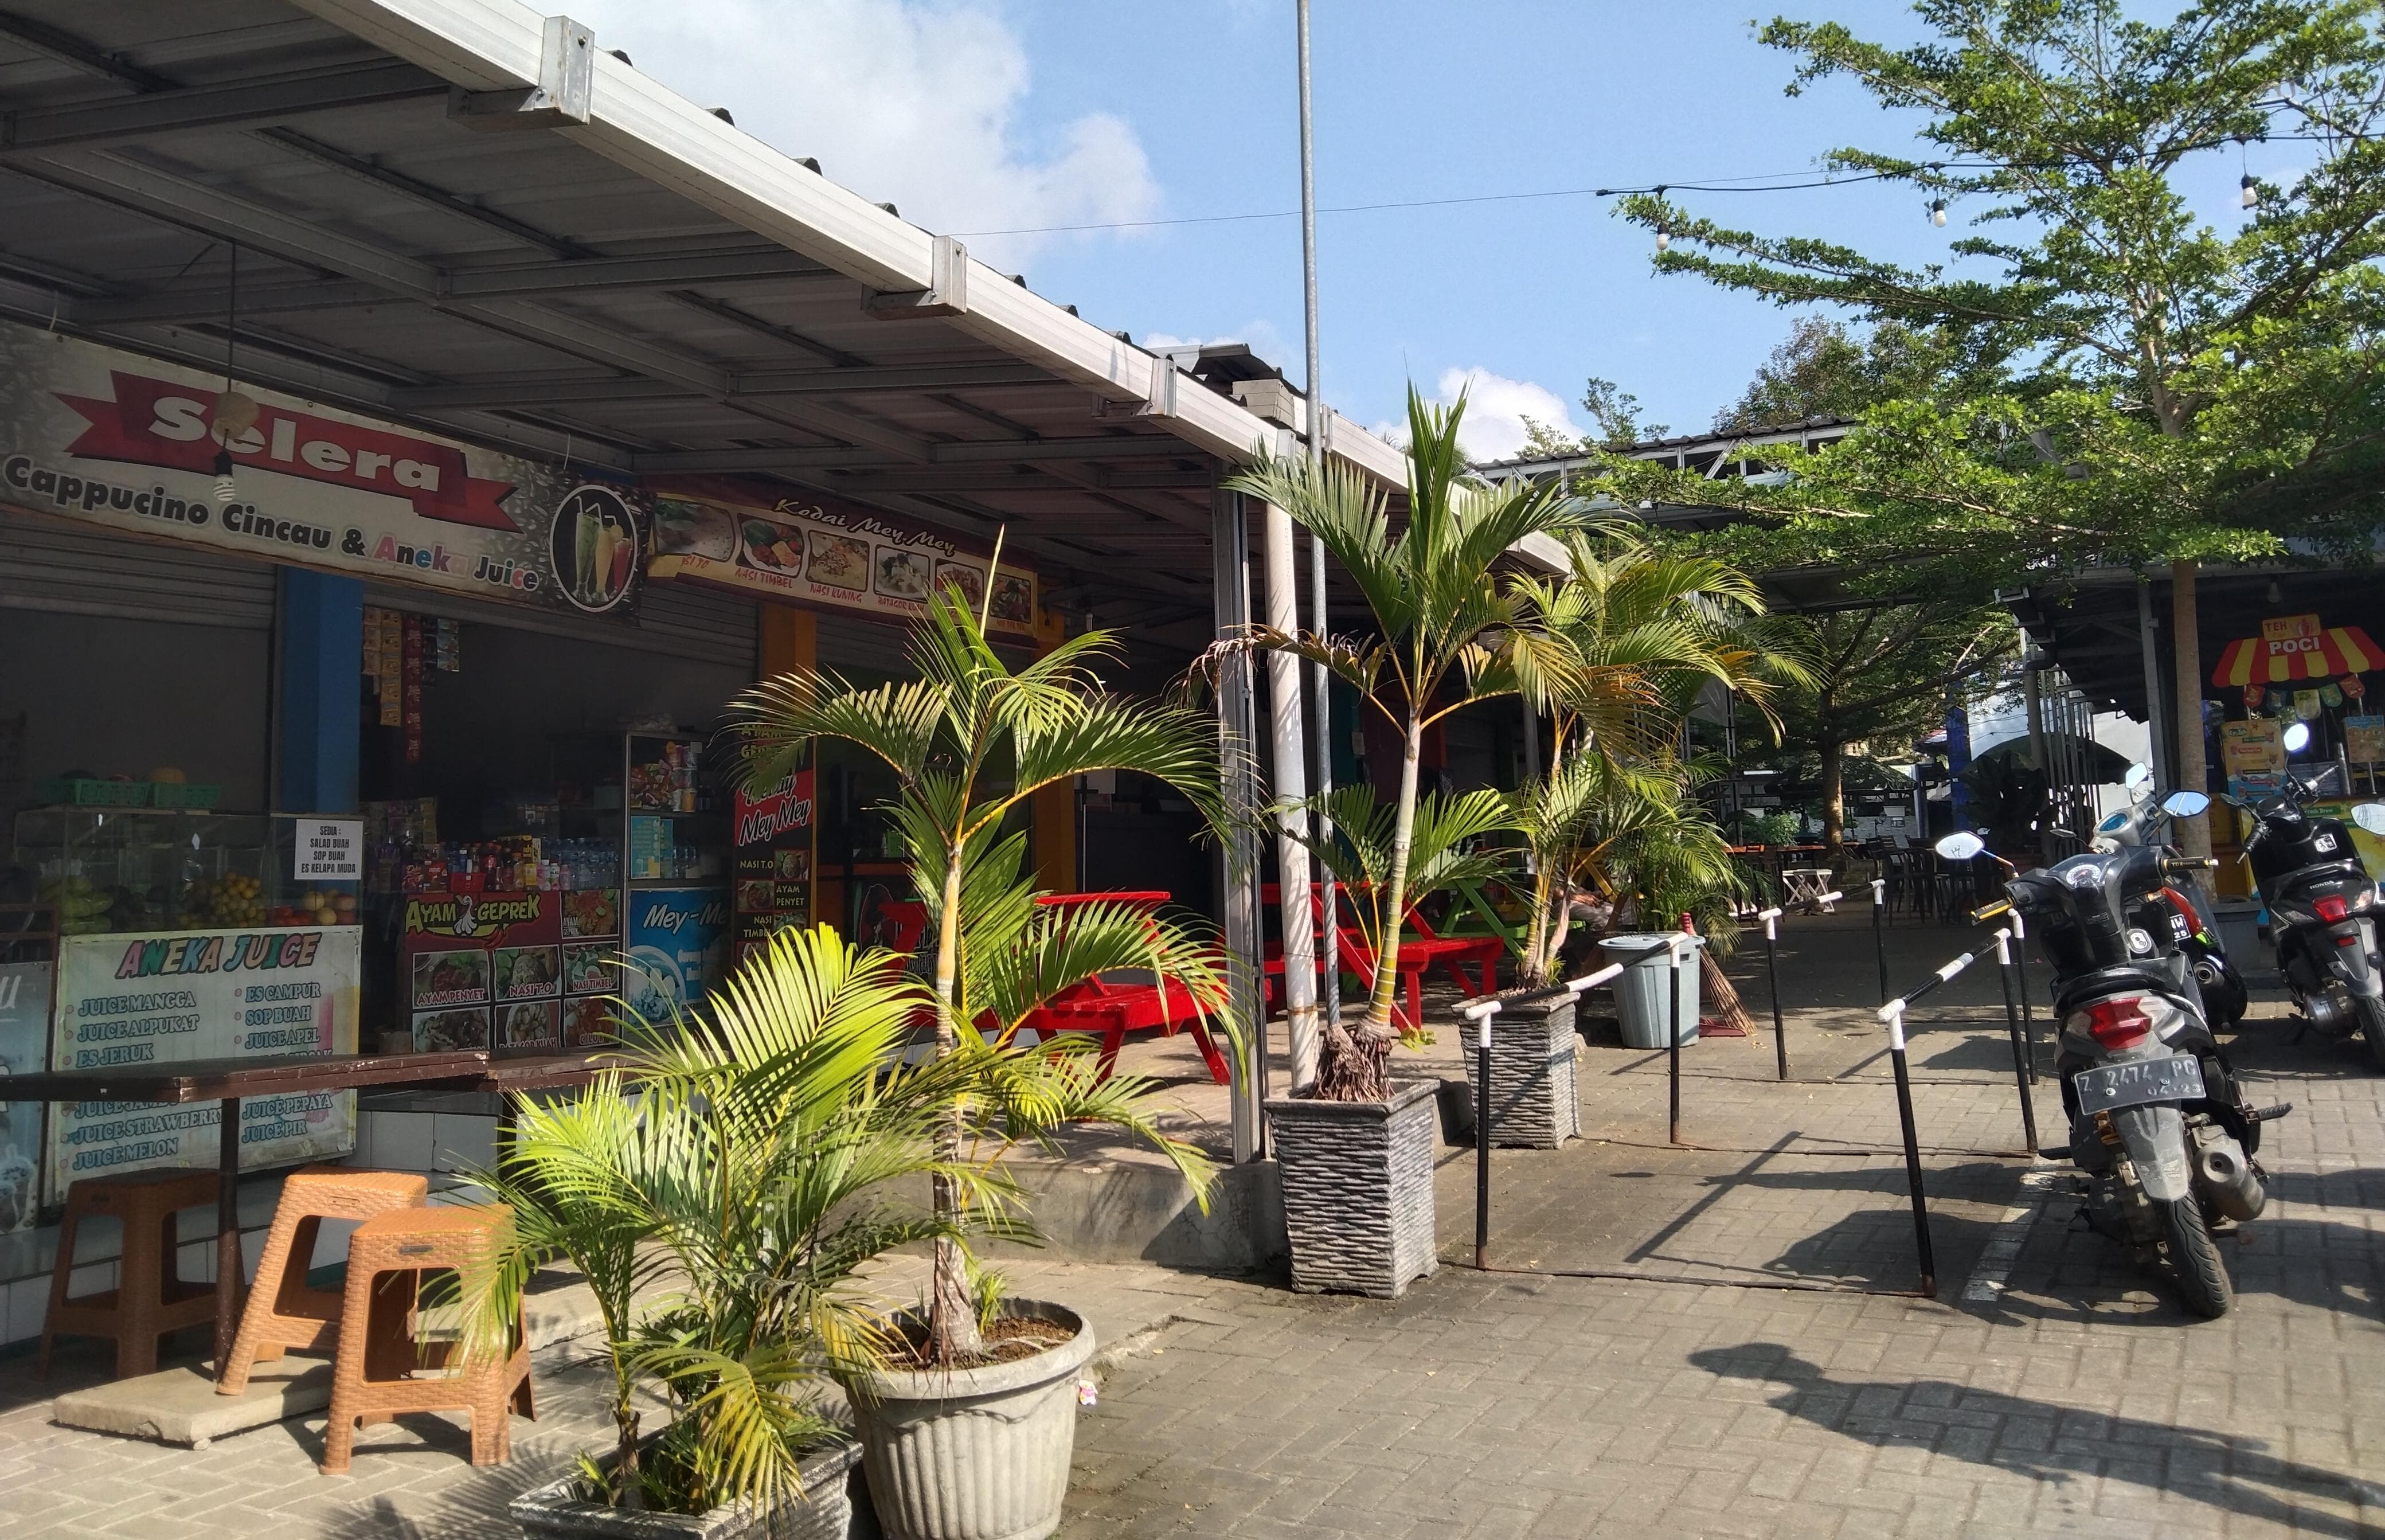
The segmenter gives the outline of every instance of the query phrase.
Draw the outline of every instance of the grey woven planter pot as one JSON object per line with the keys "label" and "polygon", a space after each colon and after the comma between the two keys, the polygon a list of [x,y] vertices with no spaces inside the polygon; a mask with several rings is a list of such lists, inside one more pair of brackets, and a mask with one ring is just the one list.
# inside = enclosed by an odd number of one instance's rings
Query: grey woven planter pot
{"label": "grey woven planter pot", "polygon": [[[1501,1010],[1492,1017],[1491,1142],[1502,1147],[1554,1148],[1580,1134],[1577,1078],[1576,1004],[1572,994],[1560,989],[1553,995],[1518,993],[1503,998]],[[1464,1058],[1473,1106],[1480,1108],[1478,1040],[1474,1024],[1468,1021],[1464,1030]]]}
{"label": "grey woven planter pot", "polygon": [[1397,1298],[1411,1282],[1436,1271],[1432,1160],[1438,1133],[1435,1082],[1395,1085],[1389,1102],[1348,1103],[1296,1098],[1269,1099],[1267,1104],[1280,1176],[1294,1289],[1304,1292],[1339,1291]]}
{"label": "grey woven planter pot", "polygon": [[863,1540],[878,1533],[865,1512],[857,1517],[851,1498],[851,1473],[862,1457],[859,1444],[842,1439],[805,1456],[799,1465],[803,1496],[768,1511],[746,1506],[719,1509],[699,1515],[623,1510],[581,1497],[579,1477],[569,1475],[518,1496],[508,1504],[512,1518],[529,1540]]}
{"label": "grey woven planter pot", "polygon": [[1048,1301],[1007,1300],[1003,1312],[1074,1326],[1074,1334],[1067,1344],[1023,1359],[977,1369],[873,1374],[851,1386],[872,1503],[886,1540],[1041,1540],[1057,1529],[1067,1491],[1079,1405],[1077,1390],[1080,1373],[1095,1349],[1094,1333],[1078,1313]]}

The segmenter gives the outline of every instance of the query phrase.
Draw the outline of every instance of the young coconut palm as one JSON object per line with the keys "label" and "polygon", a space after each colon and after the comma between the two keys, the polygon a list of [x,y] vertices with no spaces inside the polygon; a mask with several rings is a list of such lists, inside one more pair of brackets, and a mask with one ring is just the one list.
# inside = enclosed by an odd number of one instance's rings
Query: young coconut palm
{"label": "young coconut palm", "polygon": [[1586,858],[1580,844],[1601,823],[1613,827],[1631,801],[1650,797],[1670,804],[1679,791],[1670,752],[1689,707],[1708,682],[1718,682],[1751,702],[1778,726],[1770,700],[1782,682],[1801,677],[1796,660],[1774,648],[1759,623],[1765,608],[1755,582],[1721,562],[1660,551],[1619,527],[1567,533],[1567,570],[1561,578],[1518,580],[1541,626],[1572,657],[1572,666],[1554,678],[1524,680],[1526,695],[1555,720],[1554,744],[1545,775],[1518,796],[1518,817],[1534,860],[1534,889],[1530,938],[1520,971],[1528,986],[1548,983],[1567,937],[1573,886]]}
{"label": "young coconut palm", "polygon": [[[1493,570],[1517,543],[1580,521],[1583,506],[1560,486],[1518,482],[1492,486],[1470,478],[1458,440],[1465,400],[1447,409],[1428,404],[1411,385],[1407,525],[1394,536],[1385,496],[1355,471],[1333,462],[1316,473],[1305,461],[1266,458],[1228,485],[1284,508],[1329,551],[1362,593],[1376,621],[1377,638],[1362,645],[1260,626],[1224,645],[1288,650],[1324,666],[1357,687],[1398,729],[1404,748],[1382,908],[1395,918],[1405,910],[1424,730],[1475,701],[1517,691],[1521,678],[1560,681],[1571,666],[1566,653],[1552,646],[1513,582]],[[1400,927],[1392,923],[1382,934],[1375,983],[1357,1031],[1326,1021],[1315,1096],[1336,1101],[1380,1100],[1386,1096]]]}
{"label": "young coconut palm", "polygon": [[[894,812],[935,936],[932,1009],[937,1054],[978,1062],[973,1093],[952,1103],[934,1138],[937,1159],[956,1163],[970,1128],[1000,1127],[1005,1138],[1032,1135],[1057,1118],[1097,1117],[1151,1132],[1130,1096],[1093,1108],[1088,1086],[1064,1109],[1031,1070],[1036,1056],[1005,1055],[1002,1046],[1025,1013],[1097,971],[1143,968],[1188,991],[1202,1012],[1222,1012],[1228,995],[1212,950],[1178,922],[1122,905],[1092,905],[1042,911],[1019,876],[1024,843],[1001,825],[1039,789],[1102,770],[1129,770],[1164,780],[1217,827],[1224,822],[1213,721],[1190,708],[1108,695],[1091,668],[1116,649],[1114,632],[1089,631],[1014,671],[986,641],[986,620],[945,589],[931,596],[907,649],[917,680],[864,687],[818,671],[780,674],[748,690],[734,711],[745,780],[764,785],[785,775],[806,745],[837,738],[880,758],[900,780]],[[982,1352],[964,1249],[957,1234],[938,1237],[924,1355],[931,1364],[965,1365]],[[955,1229],[983,1190],[940,1174],[932,1184],[937,1216]],[[1168,1145],[1168,1151],[1205,1191],[1189,1151]]]}
{"label": "young coconut palm", "polygon": [[[512,1302],[531,1271],[556,1258],[577,1264],[596,1294],[613,1374],[618,1457],[610,1473],[583,1461],[585,1484],[618,1506],[692,1512],[795,1495],[803,1453],[839,1430],[818,1409],[821,1391],[883,1364],[905,1345],[861,1271],[888,1249],[922,1241],[962,1247],[981,1237],[1032,1240],[1016,1184],[993,1156],[947,1152],[953,1108],[972,1108],[971,1128],[1004,1140],[1043,1135],[1077,1118],[1120,1123],[1155,1142],[1203,1189],[1206,1158],[1155,1131],[1142,1106],[1150,1083],[1121,1075],[1104,1083],[1087,1046],[986,1047],[905,1064],[911,1020],[934,999],[884,951],[859,951],[825,928],[781,933],[693,1014],[667,1025],[629,1024],[619,1062],[571,1100],[519,1105],[515,1146],[493,1169],[469,1174],[516,1214],[515,1245],[466,1286],[471,1350],[490,1353],[512,1339]],[[647,1384],[661,1390],[675,1413],[669,1427],[642,1452],[634,1395]],[[897,1195],[923,1177],[955,1201],[925,1211]]]}

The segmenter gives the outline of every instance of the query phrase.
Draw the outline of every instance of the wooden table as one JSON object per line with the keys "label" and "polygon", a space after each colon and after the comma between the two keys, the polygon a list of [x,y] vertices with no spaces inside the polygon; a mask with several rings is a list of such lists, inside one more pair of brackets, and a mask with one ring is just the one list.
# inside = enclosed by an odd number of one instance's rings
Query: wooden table
{"label": "wooden table", "polygon": [[505,1092],[581,1083],[593,1077],[604,1056],[583,1055],[501,1059],[483,1049],[351,1056],[307,1055],[206,1059],[0,1076],[0,1101],[69,1102],[89,1100],[180,1104],[213,1101],[220,1103],[215,1361],[227,1360],[237,1326],[241,1263],[237,1200],[240,1108],[243,1098],[399,1085]]}

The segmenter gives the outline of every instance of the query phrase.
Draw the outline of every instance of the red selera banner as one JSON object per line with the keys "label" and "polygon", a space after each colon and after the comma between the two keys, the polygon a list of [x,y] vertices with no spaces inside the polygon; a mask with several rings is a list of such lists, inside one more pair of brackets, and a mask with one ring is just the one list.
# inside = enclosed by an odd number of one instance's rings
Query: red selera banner
{"label": "red selera banner", "polygon": [[[520,528],[501,505],[515,488],[511,482],[470,477],[461,448],[264,404],[254,426],[225,444],[236,461],[289,476],[405,498],[421,518],[505,532]],[[219,445],[212,434],[214,398],[181,384],[112,369],[114,401],[60,394],[57,398],[91,424],[67,452],[84,457],[204,472],[214,467]]]}

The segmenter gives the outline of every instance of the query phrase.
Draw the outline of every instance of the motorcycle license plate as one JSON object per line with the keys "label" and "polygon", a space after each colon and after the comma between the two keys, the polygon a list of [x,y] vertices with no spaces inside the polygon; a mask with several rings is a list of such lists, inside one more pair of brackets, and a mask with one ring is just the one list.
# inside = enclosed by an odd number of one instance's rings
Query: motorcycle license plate
{"label": "motorcycle license plate", "polygon": [[2200,1062],[2191,1056],[2174,1056],[2081,1070],[2072,1083],[2080,1110],[2090,1115],[2144,1104],[2198,1099],[2206,1095]]}

